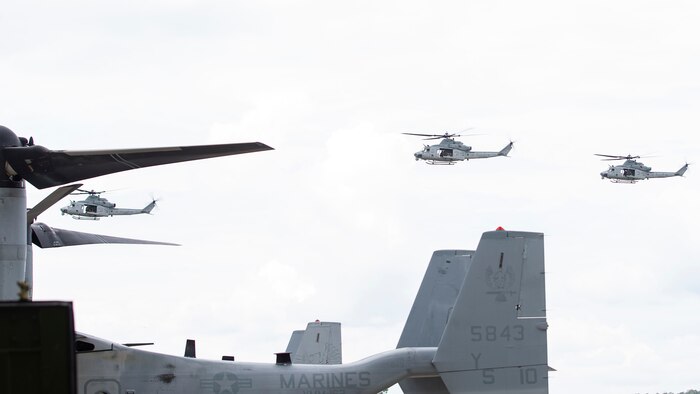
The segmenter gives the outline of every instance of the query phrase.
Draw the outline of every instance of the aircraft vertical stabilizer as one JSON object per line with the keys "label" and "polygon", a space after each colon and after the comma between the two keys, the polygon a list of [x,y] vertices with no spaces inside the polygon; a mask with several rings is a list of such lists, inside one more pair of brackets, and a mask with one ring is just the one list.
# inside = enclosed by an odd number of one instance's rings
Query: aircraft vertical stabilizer
{"label": "aircraft vertical stabilizer", "polygon": [[323,322],[318,321],[308,323],[306,330],[298,330],[293,332],[286,351],[291,354],[292,364],[342,364],[342,358],[341,329],[341,324],[337,322]]}
{"label": "aircraft vertical stabilizer", "polygon": [[500,151],[498,153],[499,156],[507,156],[510,151],[512,150],[513,146],[513,142],[510,142],[509,144]]}
{"label": "aircraft vertical stabilizer", "polygon": [[685,172],[686,172],[688,168],[688,164],[686,163],[685,165],[678,170],[675,174],[677,176],[683,176]]}
{"label": "aircraft vertical stabilizer", "polygon": [[[397,348],[412,347],[437,347],[443,334],[444,330],[468,271],[474,251],[460,250],[439,250],[434,252],[432,256],[420,287],[398,343]],[[404,379],[399,383],[403,392],[407,394],[412,393],[449,393],[439,376],[427,378],[414,378]]]}
{"label": "aircraft vertical stabilizer", "polygon": [[288,344],[285,352],[293,354],[298,352],[299,347],[301,343],[302,338],[305,332],[305,330],[296,330],[294,331],[293,331]]}
{"label": "aircraft vertical stabilizer", "polygon": [[156,201],[154,200],[141,210],[142,213],[150,213],[156,205]]}
{"label": "aircraft vertical stabilizer", "polygon": [[493,231],[484,234],[473,257],[469,271],[437,350],[433,363],[450,393],[548,393],[547,342],[547,324],[545,311],[544,262],[543,233]]}

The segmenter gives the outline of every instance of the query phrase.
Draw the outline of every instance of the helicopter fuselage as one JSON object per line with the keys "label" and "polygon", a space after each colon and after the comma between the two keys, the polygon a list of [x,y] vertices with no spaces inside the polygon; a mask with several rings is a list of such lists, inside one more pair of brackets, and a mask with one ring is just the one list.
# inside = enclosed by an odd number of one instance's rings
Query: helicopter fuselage
{"label": "helicopter fuselage", "polygon": [[97,201],[97,198],[92,201],[89,198],[83,201],[71,201],[71,204],[60,209],[62,213],[71,215],[74,219],[83,220],[100,220],[98,218],[121,215],[130,215],[150,213],[155,205],[155,200],[142,209],[115,208],[116,204],[111,203],[103,199],[99,199],[105,201]]}
{"label": "helicopter fuselage", "polygon": [[665,178],[683,175],[687,169],[688,165],[684,165],[682,168],[675,172],[657,172],[651,171],[651,167],[646,166],[634,160],[627,160],[624,164],[616,166],[610,166],[609,169],[600,173],[602,179],[609,179],[613,182],[618,183],[634,183],[640,180],[643,180],[651,178]]}
{"label": "helicopter fuselage", "polygon": [[429,164],[452,164],[457,161],[488,158],[502,156],[506,156],[512,148],[513,143],[509,143],[505,148],[500,151],[489,152],[485,151],[472,151],[470,147],[465,145],[460,142],[449,139],[444,139],[440,144],[427,146],[421,151],[414,153],[415,160],[424,160]]}

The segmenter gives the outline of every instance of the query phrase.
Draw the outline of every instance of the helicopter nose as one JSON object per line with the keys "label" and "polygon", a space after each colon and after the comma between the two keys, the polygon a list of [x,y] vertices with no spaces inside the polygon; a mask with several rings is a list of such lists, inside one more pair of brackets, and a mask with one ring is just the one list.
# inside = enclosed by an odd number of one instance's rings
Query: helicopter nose
{"label": "helicopter nose", "polygon": [[601,177],[603,178],[607,178],[608,174],[607,175],[607,171],[604,171],[600,173]]}

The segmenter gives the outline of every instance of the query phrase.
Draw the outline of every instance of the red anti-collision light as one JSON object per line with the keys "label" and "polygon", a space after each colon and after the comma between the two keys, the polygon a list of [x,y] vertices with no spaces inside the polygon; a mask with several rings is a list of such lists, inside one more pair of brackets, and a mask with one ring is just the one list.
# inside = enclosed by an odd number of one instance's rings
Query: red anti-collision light
{"label": "red anti-collision light", "polygon": [[502,226],[498,226],[500,227],[497,227],[496,231],[505,231],[505,230]]}

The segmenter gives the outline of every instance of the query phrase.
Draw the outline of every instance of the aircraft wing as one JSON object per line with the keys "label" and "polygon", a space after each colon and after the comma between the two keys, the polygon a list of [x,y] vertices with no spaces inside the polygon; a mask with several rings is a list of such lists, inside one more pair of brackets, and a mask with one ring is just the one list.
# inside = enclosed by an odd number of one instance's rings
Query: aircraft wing
{"label": "aircraft wing", "polygon": [[32,242],[41,248],[50,248],[79,245],[94,244],[141,244],[162,245],[179,246],[178,244],[162,242],[133,239],[109,236],[73,231],[56,228],[53,228],[43,223],[37,223],[31,224],[32,238]]}
{"label": "aircraft wing", "polygon": [[18,147],[8,147],[4,149],[5,158],[11,169],[34,186],[40,189],[64,184],[80,180],[128,170],[165,164],[262,151],[274,149],[264,144],[259,142],[244,143],[175,147],[98,150],[79,151],[59,150],[54,151],[38,145]]}

